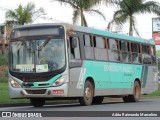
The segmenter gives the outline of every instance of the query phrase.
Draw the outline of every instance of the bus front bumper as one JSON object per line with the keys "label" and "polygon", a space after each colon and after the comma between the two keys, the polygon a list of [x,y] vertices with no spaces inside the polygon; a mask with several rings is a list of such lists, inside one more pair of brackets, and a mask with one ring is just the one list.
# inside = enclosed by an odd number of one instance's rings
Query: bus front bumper
{"label": "bus front bumper", "polygon": [[13,88],[9,83],[9,88],[10,98],[47,98],[62,97],[67,97],[68,93],[68,84],[66,83],[62,85],[57,87],[40,88]]}

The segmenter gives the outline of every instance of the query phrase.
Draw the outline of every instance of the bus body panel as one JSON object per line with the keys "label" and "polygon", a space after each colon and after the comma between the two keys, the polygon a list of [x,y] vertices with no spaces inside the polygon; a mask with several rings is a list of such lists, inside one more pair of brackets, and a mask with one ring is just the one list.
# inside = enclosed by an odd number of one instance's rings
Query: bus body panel
{"label": "bus body panel", "polygon": [[[93,61],[85,61],[84,63],[84,67],[86,70],[84,79],[85,81],[88,77],[92,77],[94,81],[95,85],[95,96],[102,95],[118,95],[129,94],[133,94],[134,81],[137,79],[140,80],[142,89],[141,93],[143,94],[146,93],[150,93],[156,90],[157,88],[157,82],[156,78],[157,74],[156,67],[148,66],[149,73],[146,73],[142,67],[144,66],[140,65],[137,65],[127,64],[107,62]],[[146,78],[146,81],[142,80],[142,78]],[[154,81],[152,80],[155,79]],[[146,84],[147,82],[147,86]]]}
{"label": "bus body panel", "polygon": [[83,91],[84,77],[84,68],[82,67],[76,67],[74,68],[70,68],[70,74],[69,72],[70,80],[68,90],[69,93],[68,93],[70,97],[79,97],[83,95]]}
{"label": "bus body panel", "polygon": [[143,73],[142,79],[141,94],[148,94],[158,89],[158,83],[157,85],[158,77],[158,72],[156,71],[158,71],[156,66],[143,66],[143,71],[142,75]]}

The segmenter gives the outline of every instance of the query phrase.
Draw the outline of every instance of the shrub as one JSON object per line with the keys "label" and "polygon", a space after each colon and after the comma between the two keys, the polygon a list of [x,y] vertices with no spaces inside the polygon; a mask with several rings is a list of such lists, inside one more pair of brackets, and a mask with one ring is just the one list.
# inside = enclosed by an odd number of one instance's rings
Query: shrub
{"label": "shrub", "polygon": [[8,65],[8,55],[6,55],[0,54],[0,65]]}

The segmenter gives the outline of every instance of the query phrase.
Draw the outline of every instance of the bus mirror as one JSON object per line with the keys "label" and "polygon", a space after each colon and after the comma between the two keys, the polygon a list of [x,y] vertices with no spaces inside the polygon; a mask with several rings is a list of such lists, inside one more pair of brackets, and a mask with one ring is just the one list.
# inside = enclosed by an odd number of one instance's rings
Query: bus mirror
{"label": "bus mirror", "polygon": [[76,48],[77,46],[77,39],[78,41],[77,37],[73,37],[72,40],[72,48]]}

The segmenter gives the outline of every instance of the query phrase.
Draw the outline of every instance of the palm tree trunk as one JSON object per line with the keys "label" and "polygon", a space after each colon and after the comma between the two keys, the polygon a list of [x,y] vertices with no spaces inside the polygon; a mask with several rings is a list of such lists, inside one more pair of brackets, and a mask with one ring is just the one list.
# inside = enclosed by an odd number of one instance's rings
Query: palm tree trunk
{"label": "palm tree trunk", "polygon": [[133,22],[132,15],[130,15],[129,18],[129,25],[130,23],[129,30],[129,35],[132,36],[133,36]]}
{"label": "palm tree trunk", "polygon": [[81,26],[83,26],[84,25],[83,20],[83,10],[82,9],[80,10],[81,14]]}

